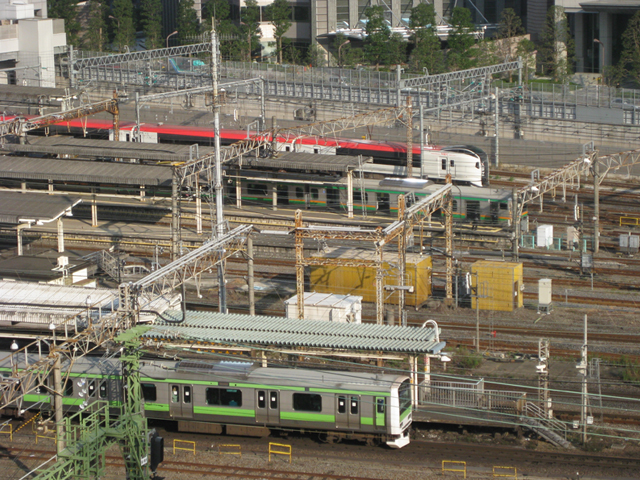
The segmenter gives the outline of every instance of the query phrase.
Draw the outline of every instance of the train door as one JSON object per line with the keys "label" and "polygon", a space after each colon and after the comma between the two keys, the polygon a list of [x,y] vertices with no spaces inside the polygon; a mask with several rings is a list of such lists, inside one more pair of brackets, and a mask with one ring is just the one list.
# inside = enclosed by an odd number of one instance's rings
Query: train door
{"label": "train door", "polygon": [[340,190],[336,187],[327,187],[326,192],[326,196],[327,206],[330,208],[336,208],[340,206]]}
{"label": "train door", "polygon": [[351,395],[349,401],[349,428],[360,428],[360,416],[361,402],[359,396]]}
{"label": "train door", "polygon": [[170,400],[170,417],[189,418],[193,418],[193,409],[192,386],[188,385],[171,385]]}
{"label": "train door", "polygon": [[338,395],[336,398],[336,407],[335,405],[336,413],[336,428],[349,428],[349,422],[348,407],[347,405],[348,401],[348,397],[345,395]]}
{"label": "train door", "polygon": [[268,404],[268,419],[269,423],[274,424],[280,423],[280,396],[278,391],[273,390],[269,391]]}
{"label": "train door", "polygon": [[390,213],[390,197],[388,193],[377,193],[377,196],[378,210],[383,213],[388,214]]}
{"label": "train door", "polygon": [[268,401],[267,396],[268,392],[265,390],[255,390],[256,399],[255,397],[256,413],[256,423],[268,423],[268,407],[267,405]]}
{"label": "train door", "polygon": [[466,217],[468,221],[477,222],[480,220],[480,201],[472,201],[466,200]]}
{"label": "train door", "polygon": [[375,425],[376,429],[384,428],[386,424],[386,397],[375,397]]}

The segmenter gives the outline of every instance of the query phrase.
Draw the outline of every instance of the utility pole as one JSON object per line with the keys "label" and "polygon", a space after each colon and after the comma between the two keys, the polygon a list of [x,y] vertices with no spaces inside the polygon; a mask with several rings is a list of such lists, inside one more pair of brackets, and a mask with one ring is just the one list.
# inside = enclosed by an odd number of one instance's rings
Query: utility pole
{"label": "utility pole", "polygon": [[[219,54],[219,48],[217,34],[215,30],[215,20],[212,18],[211,42],[212,46],[211,71],[213,87],[212,104],[214,119],[215,177],[216,217],[216,231],[214,235],[215,238],[221,238],[224,234],[223,206],[224,198],[223,193],[221,159],[220,128],[220,102],[218,88],[219,74],[218,70]],[[225,261],[220,261],[217,267],[218,273],[219,295],[219,313],[227,313],[227,302],[225,272]]]}
{"label": "utility pole", "polygon": [[594,158],[593,170],[594,192],[594,228],[593,251],[594,255],[599,252],[599,238],[600,234],[599,229],[599,187],[600,183],[599,174],[599,163],[596,155]]}
{"label": "utility pole", "polygon": [[407,154],[407,177],[412,179],[413,173],[413,123],[412,118],[413,114],[412,103],[412,97],[408,95],[406,100],[407,114],[406,124]]}
{"label": "utility pole", "polygon": [[499,90],[497,86],[495,89],[495,149],[494,167],[499,167],[499,104],[500,106],[498,94]]}
{"label": "utility pole", "polygon": [[582,441],[584,445],[587,443],[587,415],[588,393],[588,385],[587,381],[588,373],[588,359],[587,336],[587,324],[588,318],[585,313],[583,332],[584,336],[583,345],[581,351],[581,361],[577,368],[578,368],[579,374],[583,376],[582,383],[581,408]]}
{"label": "utility pole", "polygon": [[248,273],[247,283],[248,285],[249,311],[249,315],[255,316],[255,302],[254,279],[254,260],[253,241],[250,235],[247,238]]}
{"label": "utility pole", "polygon": [[61,373],[61,366],[60,355],[57,355],[55,361],[53,369],[53,383],[54,417],[56,425],[56,450],[59,455],[65,448],[64,423],[62,397],[63,389]]}
{"label": "utility pole", "polygon": [[545,418],[552,418],[552,414],[551,401],[549,389],[549,367],[550,343],[548,339],[540,338],[538,344],[538,364],[536,368],[538,375],[538,399],[542,409],[545,413]]}
{"label": "utility pole", "polygon": [[424,109],[422,101],[419,95],[419,104],[420,126],[420,179],[424,178],[424,160],[423,162],[424,154],[425,141],[424,126]]}

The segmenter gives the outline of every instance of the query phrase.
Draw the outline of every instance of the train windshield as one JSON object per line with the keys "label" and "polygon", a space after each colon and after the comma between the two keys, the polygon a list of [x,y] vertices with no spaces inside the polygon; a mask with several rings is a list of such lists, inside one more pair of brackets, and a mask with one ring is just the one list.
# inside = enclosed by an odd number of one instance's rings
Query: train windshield
{"label": "train windshield", "polygon": [[400,415],[402,418],[403,413],[407,410],[411,408],[411,386],[409,380],[404,380],[400,386],[398,392],[399,397]]}

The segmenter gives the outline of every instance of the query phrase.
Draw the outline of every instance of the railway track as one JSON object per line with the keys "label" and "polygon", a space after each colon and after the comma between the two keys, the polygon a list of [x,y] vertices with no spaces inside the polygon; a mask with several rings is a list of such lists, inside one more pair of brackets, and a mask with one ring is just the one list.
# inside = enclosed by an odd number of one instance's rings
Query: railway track
{"label": "railway track", "polygon": [[[280,470],[273,468],[263,469],[238,466],[206,463],[198,463],[191,461],[178,461],[164,460],[157,470],[159,474],[170,472],[182,475],[205,475],[209,478],[214,477],[266,480],[275,479],[285,480],[289,479],[322,480],[380,480],[373,477],[338,475],[314,472],[308,472],[297,470]],[[27,449],[10,448],[0,453],[0,457],[16,460],[25,459],[43,461],[51,458],[57,453],[53,450]],[[105,463],[107,467],[116,468],[125,468],[121,457],[107,455]]]}

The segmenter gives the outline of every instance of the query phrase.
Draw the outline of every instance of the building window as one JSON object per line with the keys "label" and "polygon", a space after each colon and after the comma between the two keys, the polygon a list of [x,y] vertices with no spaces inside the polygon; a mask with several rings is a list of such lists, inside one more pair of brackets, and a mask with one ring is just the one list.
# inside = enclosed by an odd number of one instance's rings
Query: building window
{"label": "building window", "polygon": [[292,20],[295,22],[310,22],[310,11],[308,6],[296,6],[294,5],[292,9]]}
{"label": "building window", "polygon": [[322,399],[321,395],[317,394],[297,393],[293,393],[293,409],[297,411],[320,412],[322,411]]}
{"label": "building window", "polygon": [[336,6],[337,16],[338,28],[345,28],[349,23],[349,0],[336,0]]}

